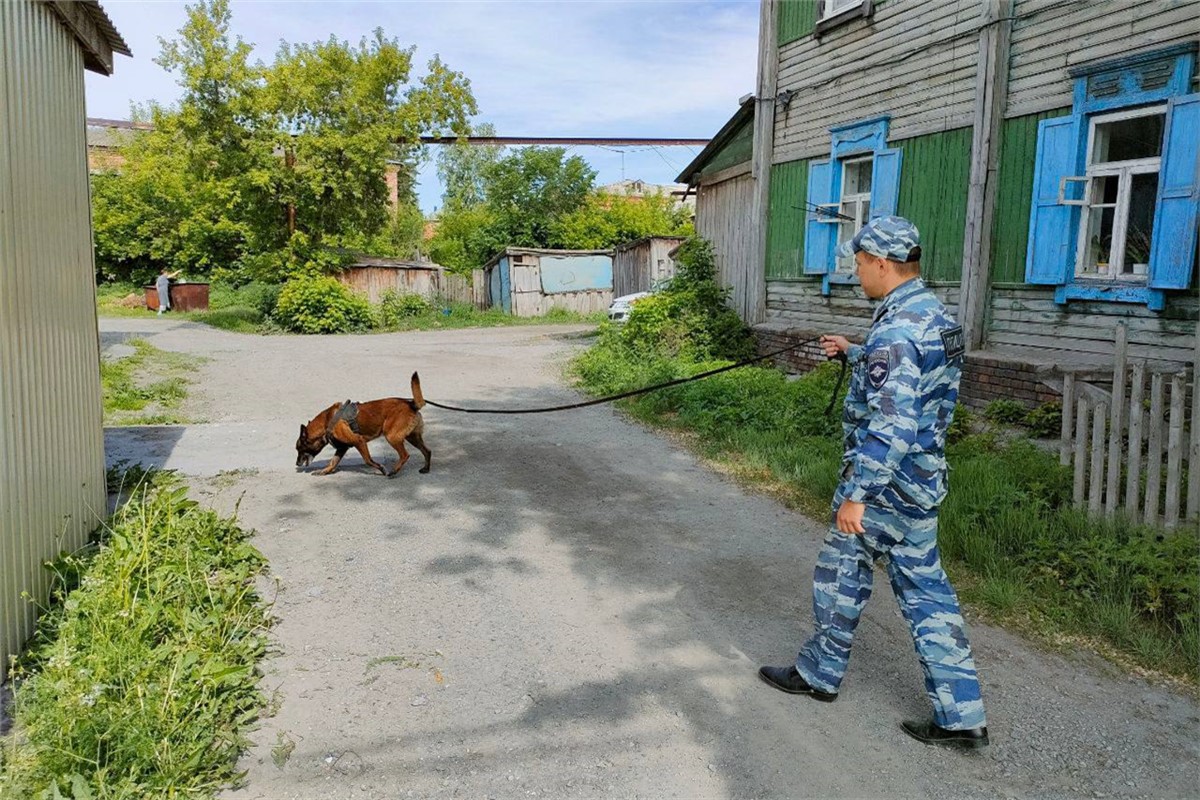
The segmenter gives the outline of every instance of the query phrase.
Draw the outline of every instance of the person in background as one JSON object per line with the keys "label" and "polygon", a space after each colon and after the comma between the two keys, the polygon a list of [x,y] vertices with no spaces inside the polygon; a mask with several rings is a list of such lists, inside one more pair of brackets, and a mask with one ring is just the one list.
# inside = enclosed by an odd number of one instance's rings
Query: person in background
{"label": "person in background", "polygon": [[158,298],[158,315],[162,315],[164,311],[169,310],[170,308],[169,292],[171,280],[179,275],[180,271],[169,273],[165,266],[155,281],[155,286]]}

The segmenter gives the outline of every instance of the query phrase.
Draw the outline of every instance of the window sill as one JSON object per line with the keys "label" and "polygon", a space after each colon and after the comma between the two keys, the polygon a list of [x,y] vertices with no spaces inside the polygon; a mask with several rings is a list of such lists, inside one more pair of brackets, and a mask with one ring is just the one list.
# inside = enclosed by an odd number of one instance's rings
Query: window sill
{"label": "window sill", "polygon": [[875,0],[864,0],[861,4],[841,12],[834,16],[816,22],[814,28],[814,35],[818,40],[830,31],[856,19],[870,18],[874,11]]}
{"label": "window sill", "polygon": [[1165,293],[1161,290],[1153,289],[1143,284],[1116,283],[1081,279],[1074,283],[1057,287],[1055,294],[1056,303],[1064,305],[1073,300],[1133,303],[1147,305],[1150,310],[1161,311],[1165,306]]}
{"label": "window sill", "polygon": [[822,283],[822,293],[825,297],[830,295],[832,286],[855,286],[859,285],[859,280],[855,275],[843,272],[827,273],[823,278]]}

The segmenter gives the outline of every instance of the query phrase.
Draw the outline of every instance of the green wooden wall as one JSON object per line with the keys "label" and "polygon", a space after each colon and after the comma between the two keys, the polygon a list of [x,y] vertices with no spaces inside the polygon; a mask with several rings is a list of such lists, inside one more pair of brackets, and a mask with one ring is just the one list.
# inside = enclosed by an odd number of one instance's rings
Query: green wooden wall
{"label": "green wooden wall", "polygon": [[[903,151],[898,208],[898,213],[912,220],[921,232],[923,256],[921,273],[929,280],[960,281],[972,131],[968,128],[923,136],[891,143]],[[766,268],[767,279],[803,278],[802,262],[805,222],[804,204],[807,196],[808,161],[800,160],[772,166]]]}
{"label": "green wooden wall", "polygon": [[801,257],[803,250],[805,223],[805,214],[803,207],[807,194],[808,160],[799,160],[773,165],[771,170],[766,261],[766,278],[795,278],[803,275]]}
{"label": "green wooden wall", "polygon": [[777,32],[778,45],[783,45],[813,33],[817,14],[817,0],[780,0],[778,7]]}
{"label": "green wooden wall", "polygon": [[1025,267],[1038,127],[1041,120],[1069,115],[1071,108],[1064,108],[1047,112],[1004,120],[1001,127],[1001,135],[996,207],[993,225],[991,247],[992,263],[990,273],[991,283],[1024,283]]}
{"label": "green wooden wall", "polygon": [[915,223],[921,235],[922,259],[922,276],[930,280],[961,281],[965,218],[968,193],[972,131],[969,127],[900,141],[890,145],[903,149],[897,213]]}
{"label": "green wooden wall", "polygon": [[753,118],[750,117],[726,144],[719,151],[712,155],[700,171],[702,175],[710,175],[730,167],[741,164],[750,160],[752,156],[753,144]]}

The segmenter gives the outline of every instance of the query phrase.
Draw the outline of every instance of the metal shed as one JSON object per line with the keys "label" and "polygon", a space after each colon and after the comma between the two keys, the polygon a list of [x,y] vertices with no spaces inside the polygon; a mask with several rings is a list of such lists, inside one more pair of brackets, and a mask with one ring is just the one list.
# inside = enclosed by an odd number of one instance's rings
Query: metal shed
{"label": "metal shed", "polygon": [[613,252],[609,250],[563,250],[520,248],[508,248],[484,266],[490,304],[518,316],[531,317],[545,315],[551,308],[562,308],[584,314],[603,311],[610,305],[613,294]]}
{"label": "metal shed", "polygon": [[647,237],[616,248],[613,261],[613,294],[617,297],[650,290],[655,283],[673,277],[675,273],[675,263],[671,253],[687,239],[680,237]]}
{"label": "metal shed", "polygon": [[23,592],[44,603],[50,579],[42,564],[61,551],[79,549],[106,513],[106,499],[99,361],[85,129],[84,69],[111,75],[114,53],[131,53],[97,2],[44,2],[9,0],[0,3],[0,451],[7,455],[0,465],[0,676],[34,630],[37,606],[22,597]]}

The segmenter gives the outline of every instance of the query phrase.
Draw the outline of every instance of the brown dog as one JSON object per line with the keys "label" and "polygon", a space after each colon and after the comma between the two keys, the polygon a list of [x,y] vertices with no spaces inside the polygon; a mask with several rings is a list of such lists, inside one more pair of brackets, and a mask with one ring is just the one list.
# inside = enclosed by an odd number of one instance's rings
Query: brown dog
{"label": "brown dog", "polygon": [[[327,466],[315,474],[326,475],[335,470],[346,452],[352,447],[358,450],[365,463],[388,477],[394,476],[410,458],[404,444],[406,440],[422,452],[426,462],[420,473],[430,472],[431,452],[422,439],[423,421],[419,409],[425,405],[418,376],[414,371],[411,381],[413,399],[389,398],[356,404],[348,402],[336,404],[324,410],[306,425],[302,424],[296,447],[298,455],[296,465],[298,469],[306,466],[328,445],[334,446],[335,454]],[[383,435],[400,456],[390,473],[371,457],[366,443]]]}

